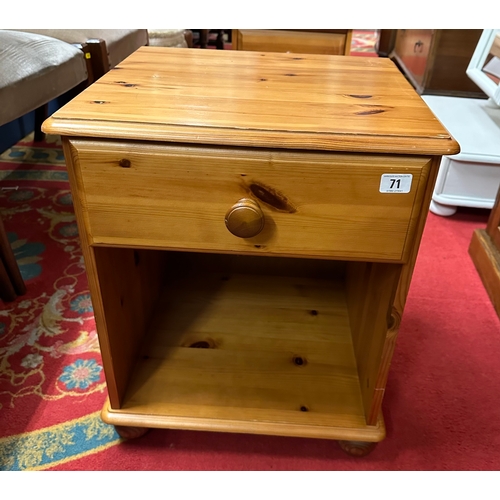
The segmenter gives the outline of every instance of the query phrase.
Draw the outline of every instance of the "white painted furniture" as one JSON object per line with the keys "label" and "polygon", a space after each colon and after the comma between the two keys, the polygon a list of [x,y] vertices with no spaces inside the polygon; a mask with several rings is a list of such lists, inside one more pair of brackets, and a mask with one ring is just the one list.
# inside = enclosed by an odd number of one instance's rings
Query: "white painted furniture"
{"label": "white painted furniture", "polygon": [[490,29],[484,30],[477,45],[466,72],[467,76],[479,86],[487,96],[491,98],[497,106],[500,106],[500,88],[498,70],[491,72],[492,66],[497,68],[500,58],[500,29]]}
{"label": "white painted furniture", "polygon": [[451,156],[443,156],[434,191],[430,209],[433,213],[444,216],[453,215],[459,206],[482,208],[492,208],[500,182],[500,108],[491,100],[427,95],[422,97],[438,119],[460,144],[461,153]]}

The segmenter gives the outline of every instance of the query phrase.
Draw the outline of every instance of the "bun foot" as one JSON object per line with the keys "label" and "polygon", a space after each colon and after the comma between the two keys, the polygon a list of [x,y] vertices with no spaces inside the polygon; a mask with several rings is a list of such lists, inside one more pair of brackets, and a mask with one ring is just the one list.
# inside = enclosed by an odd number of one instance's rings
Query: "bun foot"
{"label": "bun foot", "polygon": [[339,440],[338,443],[341,449],[349,455],[356,457],[363,457],[367,455],[372,452],[378,443],[374,442],[350,441]]}
{"label": "bun foot", "polygon": [[149,429],[140,427],[122,426],[116,426],[115,424],[115,429],[119,436],[126,439],[135,439],[141,437],[147,433]]}
{"label": "bun foot", "polygon": [[435,214],[441,216],[447,217],[453,215],[457,212],[457,207],[455,206],[445,205],[432,200],[430,206],[430,211]]}

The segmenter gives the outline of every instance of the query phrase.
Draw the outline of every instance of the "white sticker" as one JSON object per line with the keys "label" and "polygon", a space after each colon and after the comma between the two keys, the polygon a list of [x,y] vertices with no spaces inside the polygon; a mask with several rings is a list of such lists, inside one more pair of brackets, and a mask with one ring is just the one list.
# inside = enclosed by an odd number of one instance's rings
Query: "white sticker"
{"label": "white sticker", "polygon": [[379,191],[382,193],[409,193],[411,189],[412,181],[412,174],[382,174],[381,179]]}

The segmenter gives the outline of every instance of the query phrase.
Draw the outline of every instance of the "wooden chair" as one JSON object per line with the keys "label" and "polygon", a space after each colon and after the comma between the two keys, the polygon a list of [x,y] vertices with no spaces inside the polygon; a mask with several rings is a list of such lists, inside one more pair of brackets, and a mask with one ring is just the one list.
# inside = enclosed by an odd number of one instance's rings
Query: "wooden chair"
{"label": "wooden chair", "polygon": [[[147,29],[44,29],[37,30],[21,29],[16,31],[49,37],[65,42],[78,48],[83,52],[88,63],[88,73],[87,86],[98,79],[140,47],[148,44],[148,34]],[[41,131],[41,125],[48,116],[48,107],[41,107],[35,115],[35,141],[43,139],[44,135]]]}
{"label": "wooden chair", "polygon": [[[87,81],[88,75],[86,60],[82,51],[71,45],[52,38],[30,33],[25,33],[9,30],[0,30],[0,96],[0,126],[10,122],[31,111],[43,109],[49,101]],[[25,293],[26,288],[7,237],[3,223],[0,220],[0,299],[6,301],[14,300],[17,296]]]}
{"label": "wooden chair", "polygon": [[[84,30],[0,30],[0,103],[0,126],[10,122],[30,112],[35,110],[35,141],[43,140],[44,135],[41,131],[41,125],[48,116],[48,102],[73,89],[78,92],[96,80],[140,47],[148,43],[147,30]],[[14,300],[16,296],[24,294],[26,289],[10,245],[2,222],[0,220],[0,299],[5,301]]]}

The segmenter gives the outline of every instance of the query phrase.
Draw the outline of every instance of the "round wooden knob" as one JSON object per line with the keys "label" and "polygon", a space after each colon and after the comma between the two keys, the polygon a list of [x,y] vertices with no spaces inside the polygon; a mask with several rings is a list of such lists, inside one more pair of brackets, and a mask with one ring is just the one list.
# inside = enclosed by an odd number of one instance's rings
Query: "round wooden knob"
{"label": "round wooden knob", "polygon": [[250,238],[260,233],[264,226],[264,215],[259,205],[254,200],[246,198],[243,198],[230,208],[226,214],[225,219],[226,226],[231,233],[236,236],[242,238]]}

